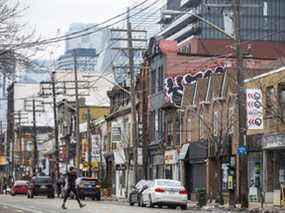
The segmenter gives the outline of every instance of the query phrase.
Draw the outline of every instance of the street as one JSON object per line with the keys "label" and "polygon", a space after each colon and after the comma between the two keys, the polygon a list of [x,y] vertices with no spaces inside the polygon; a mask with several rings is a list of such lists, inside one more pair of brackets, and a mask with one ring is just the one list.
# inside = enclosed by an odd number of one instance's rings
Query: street
{"label": "street", "polygon": [[[87,200],[83,202],[88,205],[80,210],[77,203],[75,200],[68,200],[67,205],[68,210],[62,210],[61,208],[62,200],[57,198],[53,199],[48,199],[44,197],[37,197],[33,199],[27,199],[26,196],[15,196],[13,197],[9,195],[0,195],[0,213],[20,213],[18,212],[27,213],[59,213],[63,212],[70,213],[74,212],[87,213],[92,213],[96,212],[105,213],[149,213],[162,212],[166,213],[179,212],[183,212],[188,213],[196,211],[191,210],[183,211],[179,209],[174,210],[172,209],[147,208],[143,208],[135,206],[129,206],[125,203],[120,202],[102,201],[95,201]],[[203,212],[202,210],[198,212]]]}

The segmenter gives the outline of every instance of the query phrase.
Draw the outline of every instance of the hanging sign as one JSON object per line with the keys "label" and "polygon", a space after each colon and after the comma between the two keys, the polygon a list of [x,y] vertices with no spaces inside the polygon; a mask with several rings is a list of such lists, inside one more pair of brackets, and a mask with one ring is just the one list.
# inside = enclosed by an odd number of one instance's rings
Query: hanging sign
{"label": "hanging sign", "polygon": [[258,129],[263,129],[263,116],[262,97],[262,93],[260,89],[247,89],[246,91],[247,119],[247,127],[249,130]]}

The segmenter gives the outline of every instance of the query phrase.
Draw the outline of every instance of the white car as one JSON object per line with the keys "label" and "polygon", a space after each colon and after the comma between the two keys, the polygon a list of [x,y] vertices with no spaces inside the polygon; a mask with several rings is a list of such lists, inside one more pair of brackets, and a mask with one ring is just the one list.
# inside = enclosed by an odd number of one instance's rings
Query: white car
{"label": "white car", "polygon": [[142,196],[140,201],[140,205],[144,208],[147,204],[149,207],[153,207],[156,205],[160,207],[165,206],[167,206],[171,208],[175,208],[178,206],[182,208],[180,209],[186,210],[187,208],[187,192],[185,188],[183,186],[181,182],[175,180],[163,179],[156,179],[151,182],[151,183],[147,189],[146,189],[142,192]]}

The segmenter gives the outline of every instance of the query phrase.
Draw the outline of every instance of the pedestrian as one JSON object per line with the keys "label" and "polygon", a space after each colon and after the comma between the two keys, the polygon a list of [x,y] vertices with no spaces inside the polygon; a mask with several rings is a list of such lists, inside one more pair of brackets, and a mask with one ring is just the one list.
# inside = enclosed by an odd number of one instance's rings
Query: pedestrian
{"label": "pedestrian", "polygon": [[66,209],[66,207],[65,205],[67,200],[70,195],[71,191],[74,194],[77,201],[80,207],[81,208],[85,206],[85,204],[82,204],[80,201],[78,193],[76,189],[76,184],[75,182],[77,178],[77,174],[74,168],[75,167],[70,167],[69,172],[67,174],[67,188],[65,192],[64,198],[62,206],[62,209]]}

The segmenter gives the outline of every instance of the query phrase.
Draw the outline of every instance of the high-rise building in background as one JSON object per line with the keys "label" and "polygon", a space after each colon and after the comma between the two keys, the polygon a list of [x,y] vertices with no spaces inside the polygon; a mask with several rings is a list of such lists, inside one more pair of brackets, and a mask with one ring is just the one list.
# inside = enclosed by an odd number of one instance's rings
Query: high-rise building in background
{"label": "high-rise building in background", "polygon": [[[180,10],[181,12],[185,12],[188,14],[174,15],[165,14],[160,21],[165,28],[157,35],[165,39],[174,40],[181,42],[192,36],[197,36],[203,39],[226,39],[225,35],[207,24],[196,17],[195,15],[198,15],[222,28],[229,34],[233,34],[234,27],[233,26],[233,20],[232,1],[226,0],[210,0],[204,1],[198,0],[182,0],[179,7],[169,4],[174,1],[168,0],[168,6],[164,9],[171,10]],[[241,3],[241,38],[244,40],[258,40],[281,41],[285,41],[284,29],[285,31],[285,15],[283,11],[285,10],[285,1],[279,0],[274,1],[264,0],[243,0]]]}
{"label": "high-rise building in background", "polygon": [[[107,73],[113,72],[115,81],[119,84],[124,86],[128,85],[129,76],[127,68],[128,63],[129,59],[126,53],[117,49],[118,48],[127,48],[127,41],[121,41],[113,40],[113,38],[126,38],[126,32],[116,32],[115,30],[118,28],[123,29],[127,29],[126,22],[113,30],[111,29],[104,30],[102,33],[102,40],[103,48],[98,57],[97,70],[102,73],[106,72]],[[160,5],[154,6],[144,10],[145,5],[130,10],[130,21],[132,24],[132,29],[137,30],[144,30],[146,33],[133,33],[133,38],[137,38],[146,39],[146,42],[137,42],[132,45],[137,48],[146,49],[149,39],[160,31],[160,24],[157,23],[160,18]],[[142,50],[137,50],[139,51],[134,51],[134,61],[135,71],[138,72],[139,70],[139,66],[142,61]]]}
{"label": "high-rise building in background", "polygon": [[78,71],[89,72],[87,73],[97,72],[96,67],[98,55],[103,48],[102,37],[102,32],[96,28],[96,24],[86,23],[72,23],[69,28],[68,32],[66,34],[67,38],[65,41],[65,51],[63,55],[58,58],[56,66],[58,70],[72,70],[74,67],[74,53],[76,56],[77,67]]}

